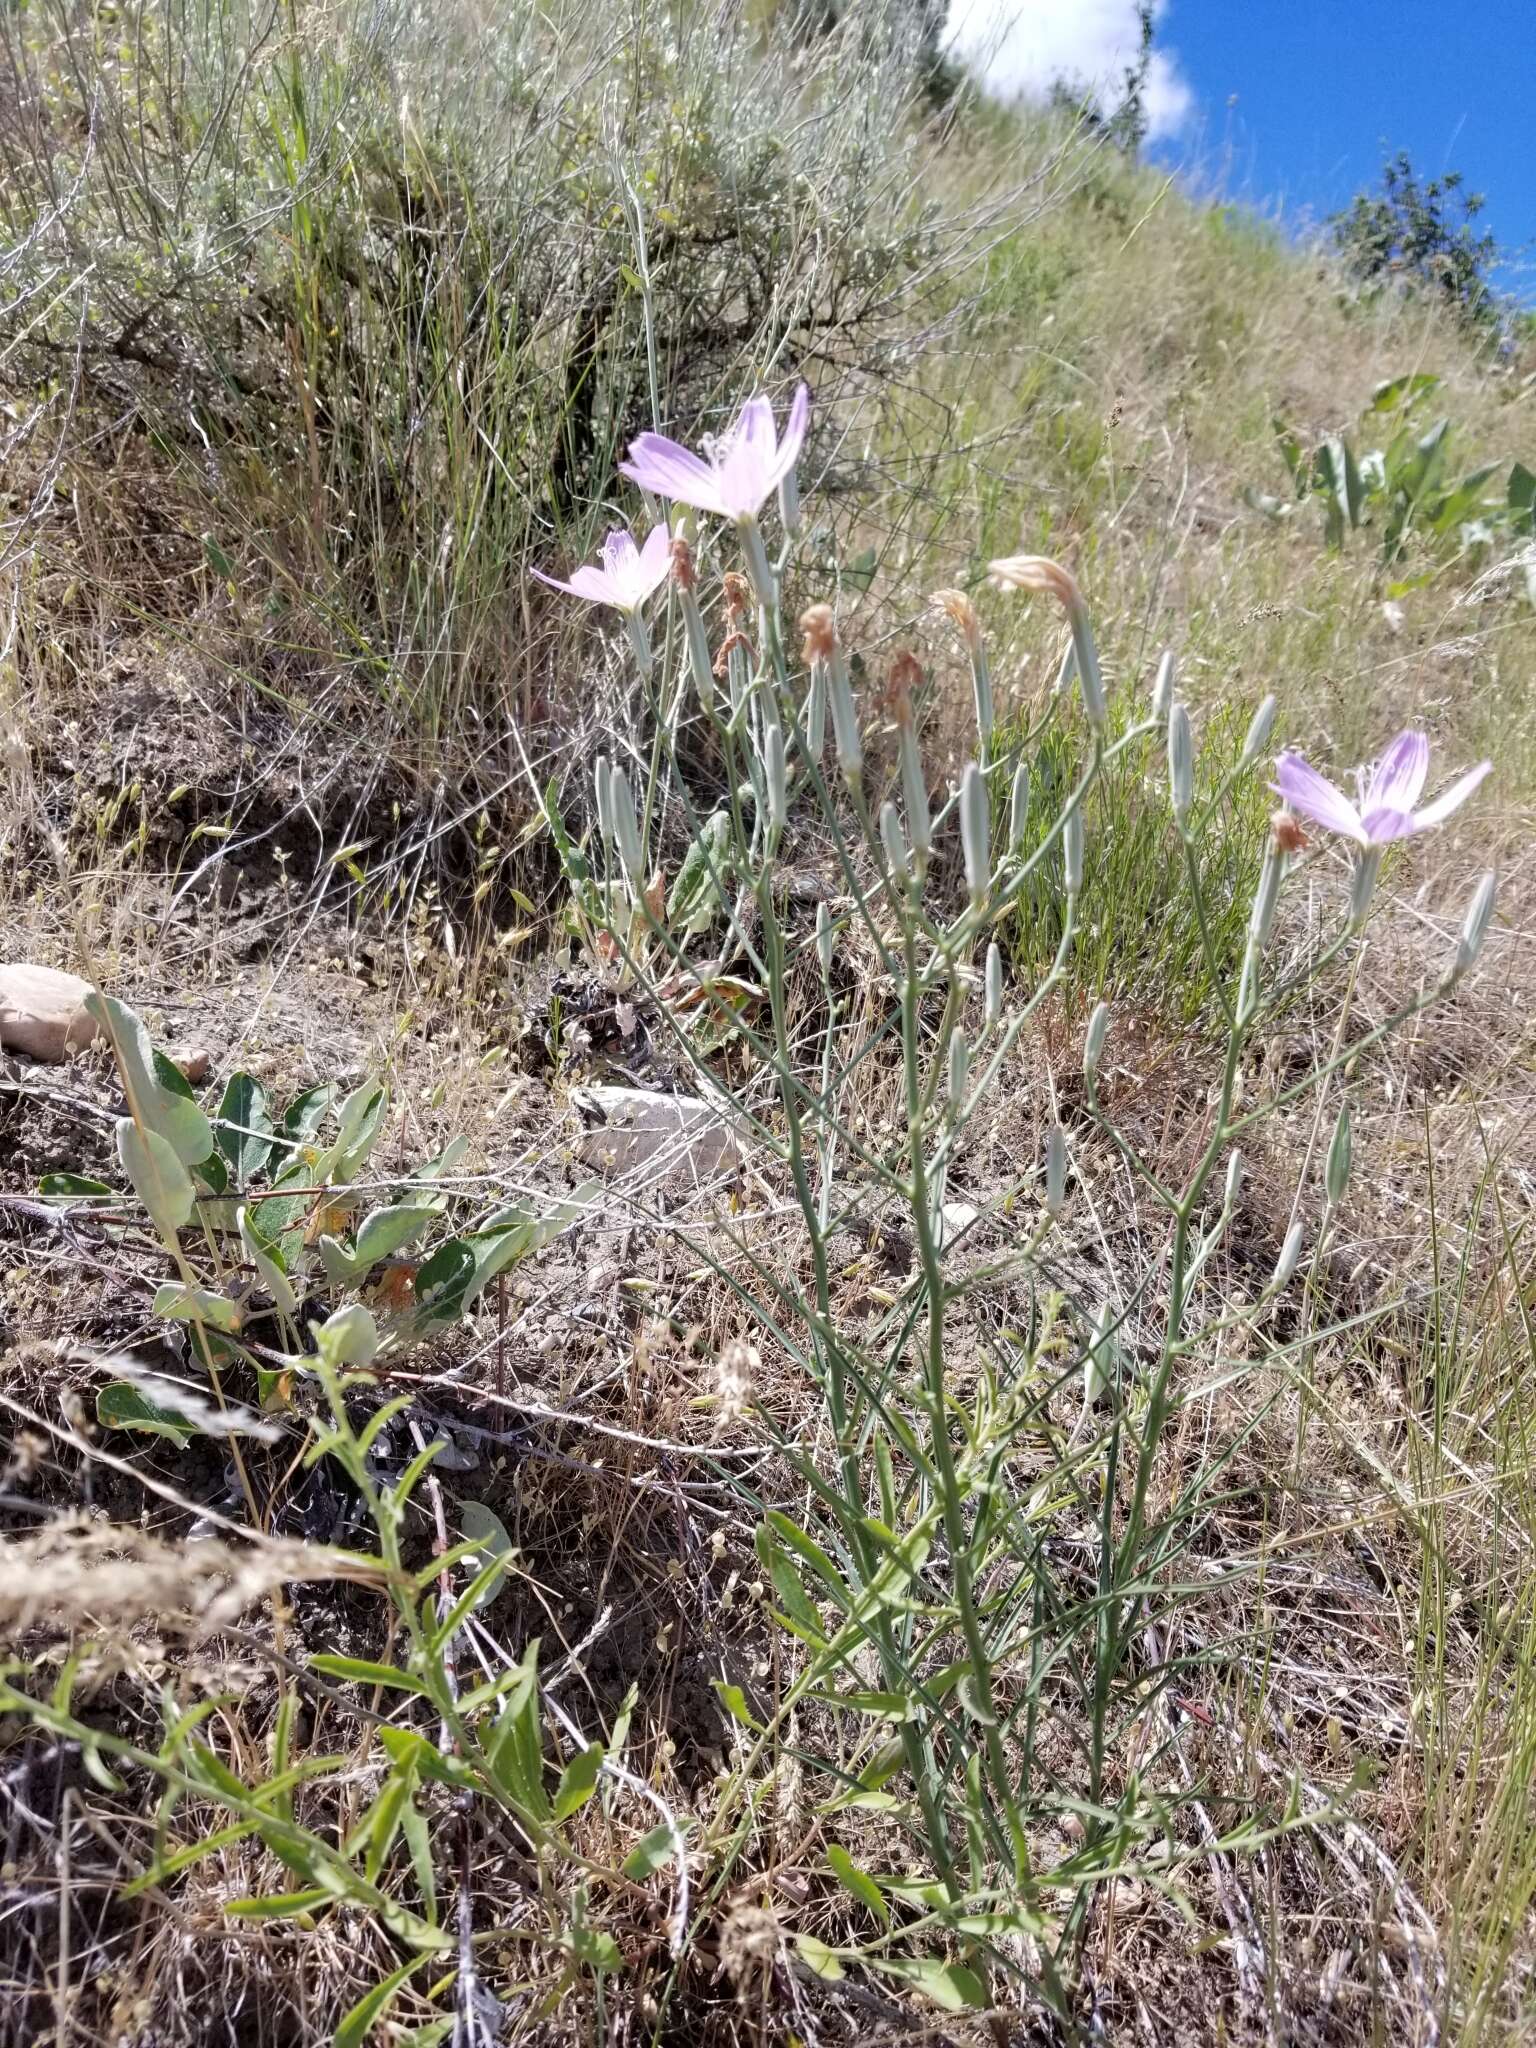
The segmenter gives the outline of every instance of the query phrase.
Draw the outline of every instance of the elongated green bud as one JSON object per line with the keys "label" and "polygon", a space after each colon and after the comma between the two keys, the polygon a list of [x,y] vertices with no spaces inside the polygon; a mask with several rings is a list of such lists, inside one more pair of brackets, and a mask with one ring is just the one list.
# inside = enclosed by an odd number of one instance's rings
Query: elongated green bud
{"label": "elongated green bud", "polygon": [[816,924],[816,947],[823,980],[829,979],[834,955],[835,936],[832,915],[825,901],[818,904]]}
{"label": "elongated green bud", "polygon": [[778,501],[781,521],[786,533],[792,536],[798,534],[800,526],[800,498],[796,470],[792,467],[778,485]]}
{"label": "elongated green bud", "polygon": [[819,764],[824,750],[827,709],[826,669],[824,663],[818,662],[812,666],[803,722],[806,758],[812,763]]}
{"label": "elongated green bud", "polygon": [[879,827],[888,870],[893,881],[904,883],[908,877],[907,853],[896,808],[888,799],[881,807]]}
{"label": "elongated green bud", "polygon": [[948,1092],[951,1105],[956,1108],[960,1107],[963,1101],[970,1068],[969,1046],[964,1033],[957,1029],[950,1039],[948,1066]]}
{"label": "elongated green bud", "polygon": [[613,768],[610,779],[610,802],[612,811],[614,835],[622,865],[633,887],[638,890],[644,887],[645,865],[637,818],[626,772],[621,768]]}
{"label": "elongated green bud", "polygon": [[1240,1150],[1234,1150],[1230,1156],[1226,1175],[1223,1205],[1224,1209],[1230,1211],[1235,1207],[1240,1194],[1244,1176],[1244,1156]]}
{"label": "elongated green bud", "polygon": [[1454,971],[1458,975],[1466,972],[1475,962],[1483,946],[1496,904],[1497,892],[1497,878],[1491,871],[1481,878],[1471,900],[1455,954]]}
{"label": "elongated green bud", "polygon": [[594,765],[594,787],[595,809],[601,843],[606,853],[612,848],[614,835],[611,786],[612,772],[607,755],[599,754]]}
{"label": "elongated green bud", "polygon": [[1107,706],[1095,643],[1086,607],[1080,601],[1069,608],[1073,648],[1085,713],[1091,725],[1101,732],[1107,724]]}
{"label": "elongated green bud", "polygon": [[683,619],[691,674],[701,707],[707,712],[713,710],[716,695],[712,664],[706,627],[694,590],[676,586]]}
{"label": "elongated green bud", "polygon": [[767,792],[768,818],[771,832],[776,836],[782,832],[787,819],[787,780],[784,737],[782,729],[776,719],[767,727],[764,749],[764,770]]}
{"label": "elongated green bud", "polygon": [[1347,1102],[1341,1106],[1328,1153],[1325,1175],[1326,1194],[1331,1205],[1341,1200],[1347,1188],[1352,1164],[1352,1133],[1349,1107]]}
{"label": "elongated green bud", "polygon": [[1114,1342],[1111,1333],[1114,1319],[1112,1311],[1107,1303],[1101,1307],[1095,1319],[1092,1338],[1085,1359],[1084,1371],[1086,1400],[1091,1405],[1097,1405],[1112,1385],[1114,1362]]}
{"label": "elongated green bud", "polygon": [[1180,702],[1171,706],[1168,725],[1168,753],[1171,799],[1176,820],[1182,824],[1187,817],[1193,801],[1194,785],[1194,757],[1192,733],[1187,711]]}
{"label": "elongated green bud", "polygon": [[1272,928],[1277,907],[1283,868],[1283,857],[1271,838],[1267,845],[1250,916],[1250,934],[1255,948],[1261,949],[1267,944]]}
{"label": "elongated green bud", "polygon": [[1151,711],[1153,718],[1160,722],[1166,722],[1171,708],[1176,681],[1177,667],[1175,657],[1171,651],[1165,651],[1160,659],[1153,684]]}
{"label": "elongated green bud", "polygon": [[1289,1284],[1297,1269],[1303,1245],[1303,1225],[1298,1221],[1291,1225],[1281,1248],[1270,1284],[1271,1290],[1278,1292]]}
{"label": "elongated green bud", "polygon": [[1066,1193],[1067,1158],[1066,1135],[1061,1125],[1051,1127],[1047,1140],[1045,1182],[1045,1209],[1053,1219],[1059,1217],[1065,1205]]}
{"label": "elongated green bud", "polygon": [[989,1028],[995,1027],[1001,1016],[1003,991],[1002,958],[999,945],[994,941],[989,944],[985,962],[985,1020]]}
{"label": "elongated green bud", "polygon": [[972,908],[979,907],[986,897],[990,880],[989,835],[986,786],[977,763],[968,763],[962,777],[959,798],[959,806],[963,861]]}
{"label": "elongated green bud", "polygon": [[1075,806],[1066,819],[1063,829],[1065,887],[1069,895],[1076,895],[1081,891],[1083,880],[1084,837],[1081,810]]}
{"label": "elongated green bud", "polygon": [[1085,1036],[1083,1066],[1085,1080],[1092,1092],[1102,1057],[1110,1018],[1109,1005],[1101,1000],[1096,1006],[1090,1018]]}
{"label": "elongated green bud", "polygon": [[973,689],[979,748],[984,758],[989,745],[995,721],[994,703],[988,663],[984,649],[978,646],[972,658]]}
{"label": "elongated green bud", "polygon": [[846,660],[839,647],[830,656],[827,663],[828,702],[832,718],[834,738],[840,768],[850,783],[857,781],[862,769],[862,749],[857,716]]}
{"label": "elongated green bud", "polygon": [[1274,727],[1278,706],[1277,696],[1270,694],[1263,699],[1252,719],[1246,735],[1239,763],[1240,768],[1250,767],[1263,753]]}
{"label": "elongated green bud", "polygon": [[1030,775],[1027,763],[1021,760],[1016,769],[1011,787],[1009,821],[1009,851],[1017,852],[1024,839],[1029,807],[1030,787]]}
{"label": "elongated green bud", "polygon": [[899,741],[900,768],[908,831],[914,854],[914,867],[920,879],[925,870],[932,840],[931,822],[926,781],[922,767],[914,723],[909,715],[901,723]]}

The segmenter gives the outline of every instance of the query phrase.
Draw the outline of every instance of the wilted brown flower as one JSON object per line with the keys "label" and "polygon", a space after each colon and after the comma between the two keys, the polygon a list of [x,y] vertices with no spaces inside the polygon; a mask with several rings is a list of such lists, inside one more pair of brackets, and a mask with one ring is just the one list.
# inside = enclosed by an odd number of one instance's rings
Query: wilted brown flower
{"label": "wilted brown flower", "polygon": [[1303,851],[1309,843],[1301,822],[1294,814],[1283,808],[1277,808],[1271,815],[1269,822],[1275,844],[1279,851],[1286,854],[1294,854]]}
{"label": "wilted brown flower", "polygon": [[996,587],[1052,595],[1069,613],[1082,606],[1081,592],[1074,578],[1066,568],[1050,558],[1030,555],[993,559],[989,564],[989,578]]}
{"label": "wilted brown flower", "polygon": [[721,646],[715,660],[714,673],[717,678],[723,679],[728,675],[730,654],[738,649],[744,650],[750,658],[753,650],[747,635],[738,629],[733,629]]}
{"label": "wilted brown flower", "polygon": [[828,660],[837,651],[838,639],[834,614],[831,606],[825,603],[818,603],[810,606],[800,615],[799,624],[803,635],[802,660],[808,665],[817,660]]}
{"label": "wilted brown flower", "polygon": [[900,728],[910,728],[913,719],[912,692],[922,685],[924,672],[917,658],[910,650],[902,649],[895,653],[888,668],[884,693],[884,707]]}
{"label": "wilted brown flower", "polygon": [[672,581],[683,591],[692,591],[696,585],[696,571],[691,547],[685,535],[673,536],[670,546]]}
{"label": "wilted brown flower", "polygon": [[728,621],[732,628],[736,627],[740,620],[750,616],[752,601],[751,587],[747,578],[738,572],[726,572],[722,579],[722,584]]}
{"label": "wilted brown flower", "polygon": [[968,650],[973,657],[979,652],[981,643],[980,621],[974,603],[965,592],[952,588],[943,588],[932,592],[930,601],[933,606],[948,617],[964,637]]}

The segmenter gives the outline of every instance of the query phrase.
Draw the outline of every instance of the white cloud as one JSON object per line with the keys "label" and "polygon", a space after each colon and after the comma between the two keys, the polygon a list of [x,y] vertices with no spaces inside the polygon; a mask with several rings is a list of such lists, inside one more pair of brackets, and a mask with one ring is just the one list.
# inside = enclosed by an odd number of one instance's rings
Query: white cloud
{"label": "white cloud", "polygon": [[[1002,99],[1043,98],[1059,79],[1096,94],[1101,104],[1111,110],[1123,100],[1125,71],[1136,61],[1140,35],[1136,0],[951,0],[947,39],[949,47],[980,77],[989,91]],[[1193,95],[1173,52],[1154,46],[1144,99],[1149,135],[1154,139],[1177,133],[1193,108]],[[1167,0],[1157,0],[1155,14],[1163,15]]]}

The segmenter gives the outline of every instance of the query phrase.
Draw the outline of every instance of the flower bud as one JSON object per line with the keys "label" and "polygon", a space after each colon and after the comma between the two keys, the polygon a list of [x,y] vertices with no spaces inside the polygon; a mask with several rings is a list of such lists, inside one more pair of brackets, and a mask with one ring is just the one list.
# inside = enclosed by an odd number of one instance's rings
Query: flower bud
{"label": "flower bud", "polygon": [[714,707],[713,668],[705,623],[692,585],[679,584],[677,588],[688,652],[689,664],[701,706],[707,713]]}
{"label": "flower bud", "polygon": [[947,1077],[949,1101],[953,1107],[959,1108],[963,1101],[970,1068],[969,1046],[963,1031],[956,1029],[950,1040]]}
{"label": "flower bud", "polygon": [[1083,1066],[1085,1080],[1092,1091],[1103,1053],[1110,1018],[1109,1005],[1102,999],[1096,1006],[1090,1018],[1085,1036]]}
{"label": "flower bud", "polygon": [[800,525],[800,501],[796,471],[792,466],[778,485],[778,500],[781,522],[786,533],[792,536],[798,533]]}
{"label": "flower bud", "polygon": [[1080,601],[1069,611],[1075,660],[1085,713],[1091,725],[1101,733],[1107,725],[1107,706],[1095,643],[1085,604]]}
{"label": "flower bud", "polygon": [[803,725],[806,760],[819,765],[824,750],[827,706],[826,669],[818,663],[812,670],[804,710]]}
{"label": "flower bud", "polygon": [[638,889],[644,885],[645,864],[636,814],[626,772],[621,768],[613,768],[610,779],[610,800],[614,834],[623,868],[631,884]]}
{"label": "flower bud", "polygon": [[1229,1159],[1224,1189],[1223,1208],[1228,1211],[1234,1208],[1240,1195],[1244,1174],[1244,1158],[1241,1150],[1234,1150]]}
{"label": "flower bud", "polygon": [[611,789],[612,768],[607,756],[599,753],[594,764],[594,789],[595,809],[600,838],[605,852],[612,848],[614,834]]}
{"label": "flower bud", "polygon": [[776,719],[767,727],[764,749],[764,770],[767,792],[768,819],[771,831],[776,836],[782,832],[787,819],[787,781],[784,734]]}
{"label": "flower bud", "polygon": [[1192,734],[1187,709],[1177,702],[1170,709],[1168,727],[1168,753],[1171,796],[1175,818],[1182,826],[1192,805],[1194,789],[1194,759]]}
{"label": "flower bud", "polygon": [[907,853],[903,840],[899,818],[893,803],[888,800],[881,807],[879,827],[888,870],[893,881],[904,884],[908,875]]}
{"label": "flower bud", "polygon": [[967,764],[962,777],[959,798],[959,806],[963,861],[969,894],[973,908],[978,908],[986,897],[990,879],[989,836],[986,787],[982,774],[975,762]]}
{"label": "flower bud", "polygon": [[1063,830],[1065,885],[1068,895],[1076,895],[1081,891],[1083,879],[1083,827],[1080,807],[1074,807],[1066,819]]}
{"label": "flower bud", "polygon": [[1251,910],[1249,930],[1254,948],[1261,949],[1266,945],[1274,922],[1283,870],[1283,856],[1271,839],[1266,844],[1260,876]]}
{"label": "flower bud", "polygon": [[1030,778],[1028,764],[1021,759],[1016,769],[1011,788],[1009,820],[1009,850],[1017,852],[1024,839],[1029,806]]}
{"label": "flower bud", "polygon": [[1003,992],[1002,959],[999,945],[994,940],[988,947],[985,962],[985,1021],[989,1028],[995,1027],[1001,1017]]}
{"label": "flower bud", "polygon": [[1059,1217],[1065,1205],[1066,1192],[1067,1152],[1065,1131],[1058,1125],[1051,1127],[1047,1141],[1045,1177],[1045,1209],[1053,1219]]}
{"label": "flower bud", "polygon": [[1454,970],[1457,974],[1465,973],[1475,962],[1483,946],[1496,903],[1497,877],[1490,871],[1481,878],[1472,898],[1456,950]]}
{"label": "flower bud", "polygon": [[856,710],[845,657],[840,648],[834,650],[827,663],[828,698],[839,765],[850,784],[857,780],[862,770],[862,749]]}
{"label": "flower bud", "polygon": [[834,954],[835,936],[831,913],[828,904],[824,901],[818,904],[816,923],[816,944],[819,963],[824,981],[829,978]]}
{"label": "flower bud", "polygon": [[1160,659],[1153,685],[1151,711],[1153,718],[1161,722],[1166,722],[1172,704],[1177,672],[1175,658],[1171,650],[1164,652]]}
{"label": "flower bud", "polygon": [[1260,757],[1268,741],[1275,722],[1278,706],[1277,696],[1270,694],[1264,698],[1253,716],[1245,738],[1239,762],[1240,770],[1249,767]]}
{"label": "flower bud", "polygon": [[908,831],[915,856],[915,866],[920,876],[925,869],[931,845],[932,835],[926,780],[923,772],[914,724],[910,715],[901,722],[899,738],[900,768]]}
{"label": "flower bud", "polygon": [[1111,1331],[1114,1319],[1112,1310],[1106,1302],[1095,1317],[1092,1338],[1085,1359],[1085,1398],[1090,1405],[1096,1405],[1110,1388],[1113,1380],[1115,1347]]}
{"label": "flower bud", "polygon": [[1325,1175],[1325,1185],[1328,1201],[1334,1205],[1342,1199],[1348,1184],[1352,1160],[1352,1134],[1349,1108],[1347,1102],[1341,1106],[1328,1153]]}
{"label": "flower bud", "polygon": [[1303,1245],[1303,1225],[1297,1220],[1289,1229],[1279,1254],[1270,1284],[1272,1290],[1278,1292],[1288,1285],[1298,1266]]}

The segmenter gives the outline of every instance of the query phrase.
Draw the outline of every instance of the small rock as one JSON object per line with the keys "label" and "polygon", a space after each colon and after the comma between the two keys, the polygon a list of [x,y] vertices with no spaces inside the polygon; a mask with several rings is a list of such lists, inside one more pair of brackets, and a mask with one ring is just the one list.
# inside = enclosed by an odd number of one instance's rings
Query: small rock
{"label": "small rock", "polygon": [[174,1062],[189,1085],[197,1086],[206,1080],[210,1069],[211,1057],[207,1049],[199,1047],[193,1047],[180,1054],[172,1054]]}
{"label": "small rock", "polygon": [[650,1181],[683,1169],[696,1181],[738,1169],[742,1162],[742,1151],[721,1110],[696,1097],[605,1085],[573,1089],[570,1096],[587,1126],[580,1144],[581,1157],[590,1165],[613,1174],[639,1174]]}
{"label": "small rock", "polygon": [[76,975],[30,963],[0,966],[0,1043],[35,1060],[56,1063],[104,1038],[104,1030],[84,1009],[85,998],[92,993],[91,984]]}

